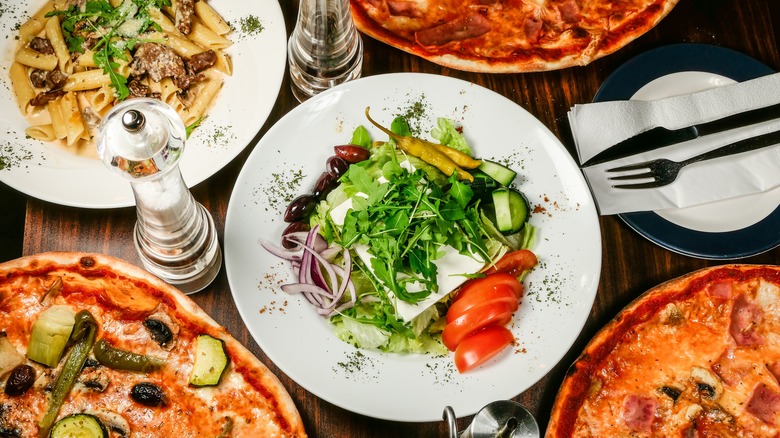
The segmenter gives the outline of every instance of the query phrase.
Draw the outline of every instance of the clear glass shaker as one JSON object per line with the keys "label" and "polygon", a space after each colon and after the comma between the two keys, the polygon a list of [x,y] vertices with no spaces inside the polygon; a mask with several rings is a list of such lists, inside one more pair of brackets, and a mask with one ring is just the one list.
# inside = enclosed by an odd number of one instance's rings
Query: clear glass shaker
{"label": "clear glass shaker", "polygon": [[185,146],[186,130],[179,116],[171,107],[156,99],[134,98],[118,104],[108,113],[99,126],[98,153],[104,164],[130,182],[136,203],[137,217],[134,233],[135,246],[146,269],[160,278],[188,294],[201,290],[213,281],[221,267],[222,255],[213,219],[207,210],[195,200],[184,182],[178,164]]}
{"label": "clear glass shaker", "polygon": [[299,0],[299,9],[296,25],[288,42],[288,58],[292,90],[297,100],[301,102],[323,91],[347,81],[359,78],[361,74],[363,55],[362,41],[351,18],[349,0]]}

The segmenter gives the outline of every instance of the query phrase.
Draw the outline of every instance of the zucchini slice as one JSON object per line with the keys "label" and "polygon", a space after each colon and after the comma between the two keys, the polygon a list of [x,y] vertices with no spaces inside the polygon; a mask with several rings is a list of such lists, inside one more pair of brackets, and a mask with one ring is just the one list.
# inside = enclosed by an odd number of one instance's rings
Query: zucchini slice
{"label": "zucchini slice", "polygon": [[529,218],[530,212],[530,206],[524,195],[518,191],[508,188],[501,188],[494,191],[492,195],[495,210],[496,222],[496,226],[501,233],[507,235],[517,233],[522,229]]}
{"label": "zucchini slice", "polygon": [[49,435],[50,438],[109,438],[107,429],[97,417],[89,414],[80,413],[66,416],[55,423]]}
{"label": "zucchini slice", "polygon": [[209,335],[204,334],[198,336],[196,340],[194,365],[190,376],[189,383],[194,386],[214,386],[218,384],[229,363],[229,357],[225,348],[224,341],[213,337]]}
{"label": "zucchini slice", "polygon": [[514,170],[493,161],[487,160],[481,160],[482,162],[478,169],[497,181],[504,186],[509,186],[514,180],[517,174]]}

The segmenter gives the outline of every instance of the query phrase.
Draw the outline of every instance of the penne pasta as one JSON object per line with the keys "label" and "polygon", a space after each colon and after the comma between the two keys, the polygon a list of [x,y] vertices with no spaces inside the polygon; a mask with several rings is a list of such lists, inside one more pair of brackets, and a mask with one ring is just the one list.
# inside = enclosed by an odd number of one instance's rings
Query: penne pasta
{"label": "penne pasta", "polygon": [[199,46],[185,37],[179,37],[174,34],[167,34],[164,38],[163,44],[167,45],[179,55],[185,58],[189,58],[195,55],[206,51],[206,49]]}
{"label": "penne pasta", "polygon": [[233,71],[232,60],[228,54],[221,50],[214,50],[217,58],[214,68],[228,76],[231,76]]}
{"label": "penne pasta", "polygon": [[230,25],[223,19],[221,15],[214,10],[206,1],[197,1],[194,6],[196,14],[203,24],[218,35],[225,35],[231,31]]}
{"label": "penne pasta", "polygon": [[184,118],[184,122],[187,126],[193,123],[197,120],[202,117],[206,110],[211,104],[224,83],[218,79],[209,79],[200,87],[196,96],[192,104],[187,108],[186,115]]}
{"label": "penne pasta", "polygon": [[97,66],[94,61],[94,52],[91,50],[86,50],[81,54],[79,55],[76,61],[76,66],[74,66],[74,71],[76,67],[77,68],[96,68]]}
{"label": "penne pasta", "polygon": [[97,113],[102,114],[104,109],[105,109],[111,105],[114,99],[114,92],[110,85],[103,85],[97,89],[84,92],[87,102]]}
{"label": "penne pasta", "polygon": [[33,139],[46,142],[50,142],[59,139],[55,136],[53,127],[50,123],[45,125],[36,125],[28,127],[25,131],[25,134],[29,137]]}
{"label": "penne pasta", "polygon": [[30,81],[25,66],[17,62],[14,62],[9,69],[9,76],[14,93],[21,113],[27,115],[31,109],[29,104],[30,100],[34,98],[36,94]]}
{"label": "penne pasta", "polygon": [[66,91],[79,91],[95,89],[107,85],[111,85],[111,78],[100,69],[92,69],[81,72],[74,73],[69,76],[63,88]]}
{"label": "penne pasta", "polygon": [[52,16],[47,21],[45,27],[46,35],[54,50],[57,58],[58,58],[60,70],[65,73],[69,74],[73,71],[70,53],[64,39],[58,16]]}
{"label": "penne pasta", "polygon": [[47,55],[36,51],[26,47],[23,47],[18,50],[15,55],[15,61],[23,65],[37,69],[51,71],[58,67],[58,58],[54,55]]}
{"label": "penne pasta", "polygon": [[223,49],[228,47],[233,44],[230,40],[216,33],[194,17],[193,20],[189,37],[193,41],[199,45],[208,49]]}
{"label": "penne pasta", "polygon": [[52,101],[47,104],[47,108],[49,113],[53,130],[55,138],[61,140],[66,138],[67,134],[67,130],[65,121],[62,114],[60,102],[59,100],[55,101]]}
{"label": "penne pasta", "polygon": [[75,94],[72,91],[65,94],[60,101],[61,107],[60,107],[66,131],[65,141],[68,146],[74,145],[77,141],[81,139],[83,134],[86,129],[82,118],[81,113]]}

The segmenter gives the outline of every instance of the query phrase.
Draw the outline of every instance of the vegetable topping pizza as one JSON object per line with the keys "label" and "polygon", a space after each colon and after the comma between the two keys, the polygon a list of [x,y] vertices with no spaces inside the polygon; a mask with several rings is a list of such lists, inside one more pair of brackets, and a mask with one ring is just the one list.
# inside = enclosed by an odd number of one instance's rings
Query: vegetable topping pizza
{"label": "vegetable topping pizza", "polygon": [[631,304],[595,336],[569,371],[556,400],[547,432],[548,437],[654,436],[659,437],[780,437],[780,266],[731,265],[705,269],[663,284],[649,291]]}
{"label": "vegetable topping pizza", "polygon": [[0,264],[0,437],[110,437],[151,436],[185,437],[198,436],[221,437],[306,437],[301,419],[287,391],[269,370],[181,292],[136,267],[108,256],[76,253],[47,253]]}
{"label": "vegetable topping pizza", "polygon": [[551,70],[585,64],[620,49],[652,28],[673,9],[678,0],[367,0],[351,0],[352,12],[357,27],[368,35],[393,46],[445,66],[468,71],[501,73]]}

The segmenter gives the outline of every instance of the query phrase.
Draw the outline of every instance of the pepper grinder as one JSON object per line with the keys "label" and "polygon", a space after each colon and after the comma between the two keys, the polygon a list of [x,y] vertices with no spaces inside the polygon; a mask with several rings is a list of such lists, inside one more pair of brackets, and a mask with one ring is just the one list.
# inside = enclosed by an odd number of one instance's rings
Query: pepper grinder
{"label": "pepper grinder", "polygon": [[201,290],[213,281],[221,267],[222,256],[213,219],[207,210],[195,200],[184,182],[178,165],[185,145],[186,130],[182,121],[174,109],[159,100],[146,98],[134,98],[116,105],[99,124],[98,153],[103,162],[112,170],[129,180],[133,191],[137,212],[137,220],[134,231],[134,243],[146,270],[188,294]]}
{"label": "pepper grinder", "polygon": [[363,55],[362,40],[352,20],[350,9],[349,0],[299,0],[299,7],[296,25],[288,42],[288,59],[292,91],[297,100],[301,102],[323,91],[347,81],[359,78],[361,74]]}

